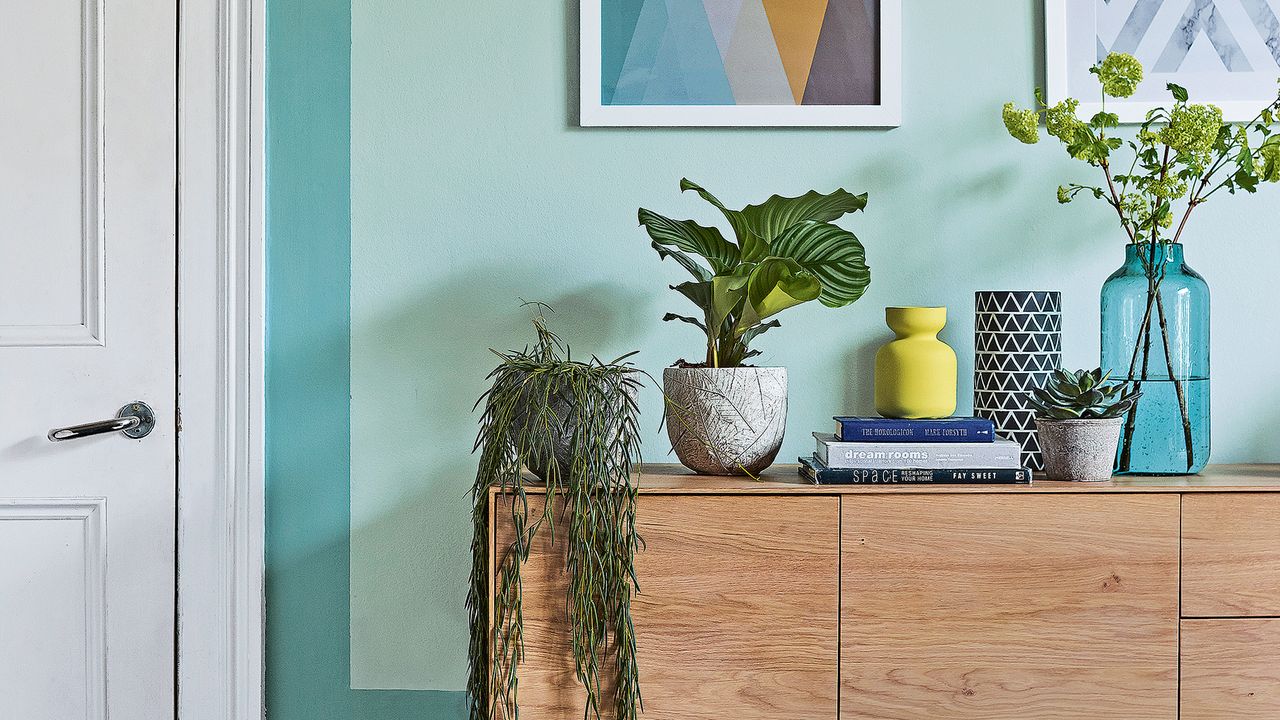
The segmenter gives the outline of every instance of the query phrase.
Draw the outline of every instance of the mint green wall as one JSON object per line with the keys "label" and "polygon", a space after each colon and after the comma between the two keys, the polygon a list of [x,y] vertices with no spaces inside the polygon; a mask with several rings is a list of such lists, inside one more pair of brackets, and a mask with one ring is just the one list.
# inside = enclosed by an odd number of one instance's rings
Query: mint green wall
{"label": "mint green wall", "polygon": [[[968,405],[974,289],[1053,288],[1065,292],[1068,363],[1096,364],[1097,289],[1121,258],[1120,237],[1104,206],[1057,206],[1053,190],[1063,179],[1091,177],[1049,142],[1029,149],[1006,137],[997,116],[1006,99],[1027,103],[1043,72],[1041,0],[910,0],[904,3],[904,124],[896,130],[584,130],[576,127],[577,3],[456,3],[439,0],[352,0],[347,3],[270,0],[270,273],[268,689],[274,717],[456,717],[462,704],[458,691],[463,684],[468,527],[466,491],[473,473],[474,402],[494,361],[485,348],[521,346],[528,336],[518,297],[554,304],[559,328],[578,352],[611,355],[639,348],[639,364],[655,374],[677,357],[699,355],[699,339],[688,326],[659,323],[662,313],[685,307],[664,285],[681,278],[677,267],[658,263],[634,220],[637,205],[714,222],[716,217],[675,187],[685,174],[732,203],[840,186],[871,193],[868,212],[847,222],[866,243],[874,281],[866,298],[847,310],[801,307],[761,341],[765,361],[791,370],[791,418],[784,459],[809,450],[811,429],[827,428],[832,413],[870,411],[870,358],[886,337],[881,308],[897,304],[945,304],[953,311],[946,333],[961,357],[961,411]],[[1273,230],[1280,215],[1280,194],[1224,199],[1198,211],[1188,256],[1214,287],[1215,460],[1280,460],[1272,429],[1280,417],[1280,389],[1272,371],[1280,342],[1262,312],[1278,301]],[[649,460],[667,460],[658,395],[643,397]]]}

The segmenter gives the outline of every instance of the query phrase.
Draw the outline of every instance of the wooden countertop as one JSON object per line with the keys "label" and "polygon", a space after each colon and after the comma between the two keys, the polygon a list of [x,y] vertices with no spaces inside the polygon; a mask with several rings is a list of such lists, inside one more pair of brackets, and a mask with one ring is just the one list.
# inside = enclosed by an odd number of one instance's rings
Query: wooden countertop
{"label": "wooden countertop", "polygon": [[[718,477],[697,475],[679,465],[669,464],[646,464],[639,474],[639,491],[643,494],[808,494],[825,495],[871,493],[926,494],[984,493],[988,494],[1040,492],[1054,493],[1141,492],[1280,492],[1280,464],[1232,465],[1210,465],[1201,474],[1192,476],[1127,476],[1100,483],[1056,482],[1036,479],[1032,484],[1012,485],[870,484],[848,485],[813,485],[801,478],[795,464],[778,464],[769,469],[757,481],[747,477]],[[541,493],[543,489],[533,485],[525,487],[528,493]]]}

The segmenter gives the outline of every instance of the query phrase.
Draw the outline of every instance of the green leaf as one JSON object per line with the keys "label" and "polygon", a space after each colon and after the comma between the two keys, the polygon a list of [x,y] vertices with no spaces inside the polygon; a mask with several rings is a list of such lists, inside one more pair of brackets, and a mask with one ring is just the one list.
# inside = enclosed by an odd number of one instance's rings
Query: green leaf
{"label": "green leaf", "polygon": [[1186,103],[1189,97],[1188,92],[1184,87],[1173,83],[1167,83],[1167,88],[1171,93],[1175,100],[1179,102]]}
{"label": "green leaf", "polygon": [[795,260],[769,257],[757,265],[751,273],[747,285],[747,301],[737,325],[736,332],[742,333],[766,319],[796,305],[816,299],[823,288],[815,276],[800,266]]}
{"label": "green leaf", "polygon": [[755,261],[764,256],[752,257],[757,250],[752,244],[761,242],[759,238],[750,237],[750,231],[745,220],[739,211],[730,209],[725,206],[713,195],[699,185],[683,177],[680,182],[680,190],[683,192],[692,190],[696,192],[702,199],[717,208],[726,218],[730,224],[738,240],[739,246],[746,261]]}
{"label": "green leaf", "polygon": [[870,270],[865,261],[865,252],[861,243],[853,233],[826,222],[807,221],[793,225],[770,243],[774,257],[794,259],[801,267],[816,277],[822,287],[818,300],[828,307],[844,307],[860,298],[870,283]]}
{"label": "green leaf", "polygon": [[682,294],[702,310],[706,316],[710,318],[712,306],[712,282],[686,282],[678,285],[669,286],[670,288]]}
{"label": "green leaf", "polygon": [[1256,193],[1259,178],[1251,170],[1244,168],[1240,168],[1233,177],[1235,184],[1240,188],[1245,190],[1250,193]]}
{"label": "green leaf", "polygon": [[705,258],[716,275],[730,271],[740,263],[740,254],[738,248],[726,240],[717,228],[702,226],[691,220],[676,221],[643,208],[638,211],[639,223],[643,225],[654,242],[660,245],[674,247],[682,251],[695,253]]}
{"label": "green leaf", "polygon": [[771,253],[770,246],[774,239],[795,224],[808,221],[831,222],[846,214],[864,209],[867,202],[867,194],[855,195],[840,188],[828,195],[812,191],[801,196],[788,198],[774,195],[758,205],[750,205],[739,211],[726,208],[716,197],[697,184],[682,178],[680,185],[682,191],[693,190],[725,215],[738,238],[742,262],[758,262]]}
{"label": "green leaf", "polygon": [[654,250],[659,254],[661,259],[670,257],[683,267],[699,281],[710,281],[712,277],[712,273],[700,265],[690,257],[683,252],[665,247],[654,240],[651,244]]}
{"label": "green leaf", "polygon": [[780,322],[776,319],[766,322],[747,329],[742,335],[741,342],[743,346],[747,346],[757,337],[763,334],[772,328],[776,328],[780,327]]}
{"label": "green leaf", "polygon": [[[740,213],[747,226],[766,243],[771,245],[775,239],[794,226],[807,222],[830,223],[849,213],[863,210],[867,203],[867,194],[854,195],[841,188],[824,195],[813,190],[799,197],[785,197],[773,195],[762,203],[745,207]],[[774,250],[773,255],[781,255]]]}
{"label": "green leaf", "polygon": [[711,285],[711,308],[708,316],[709,326],[717,335],[724,329],[723,324],[728,317],[739,310],[743,304],[747,294],[747,284],[750,278],[746,275],[725,275],[713,278]]}
{"label": "green leaf", "polygon": [[1093,116],[1089,122],[1089,126],[1098,129],[1119,127],[1119,118],[1117,114],[1106,112],[1098,112]]}
{"label": "green leaf", "polygon": [[697,326],[706,333],[707,327],[703,322],[691,317],[678,315],[673,313],[668,313],[663,316],[662,320],[665,322],[672,321],[678,321]]}

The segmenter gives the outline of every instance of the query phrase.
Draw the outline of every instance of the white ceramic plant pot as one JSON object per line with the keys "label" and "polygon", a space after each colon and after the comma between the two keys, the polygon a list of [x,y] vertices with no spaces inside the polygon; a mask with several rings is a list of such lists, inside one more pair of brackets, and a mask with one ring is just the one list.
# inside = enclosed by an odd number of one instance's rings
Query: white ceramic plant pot
{"label": "white ceramic plant pot", "polygon": [[785,368],[687,368],[669,367],[664,370],[663,383],[667,401],[665,422],[669,439],[678,458],[688,468],[702,474],[719,475],[757,474],[771,465],[780,450],[785,430],[787,407],[787,374]]}
{"label": "white ceramic plant pot", "polygon": [[1045,470],[1049,480],[1093,482],[1111,480],[1123,418],[1105,419],[1061,420],[1036,419],[1037,432],[1044,459]]}

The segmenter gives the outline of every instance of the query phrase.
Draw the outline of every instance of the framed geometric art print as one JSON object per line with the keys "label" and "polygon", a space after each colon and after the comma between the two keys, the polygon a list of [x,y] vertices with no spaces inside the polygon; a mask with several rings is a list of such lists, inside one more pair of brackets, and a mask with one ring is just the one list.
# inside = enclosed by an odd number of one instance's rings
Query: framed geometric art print
{"label": "framed geometric art print", "polygon": [[900,123],[901,83],[901,0],[581,0],[581,125],[586,126],[894,126]]}
{"label": "framed geometric art print", "polygon": [[1144,66],[1145,76],[1135,95],[1125,100],[1108,99],[1105,107],[1126,122],[1141,122],[1151,108],[1172,103],[1166,84],[1171,82],[1187,88],[1193,103],[1213,103],[1222,109],[1227,120],[1241,122],[1252,120],[1265,104],[1275,99],[1280,71],[1280,0],[1046,0],[1046,91],[1050,105],[1068,96],[1081,100],[1080,115],[1087,118],[1099,109],[1099,84],[1088,69],[1112,51],[1133,54]]}

